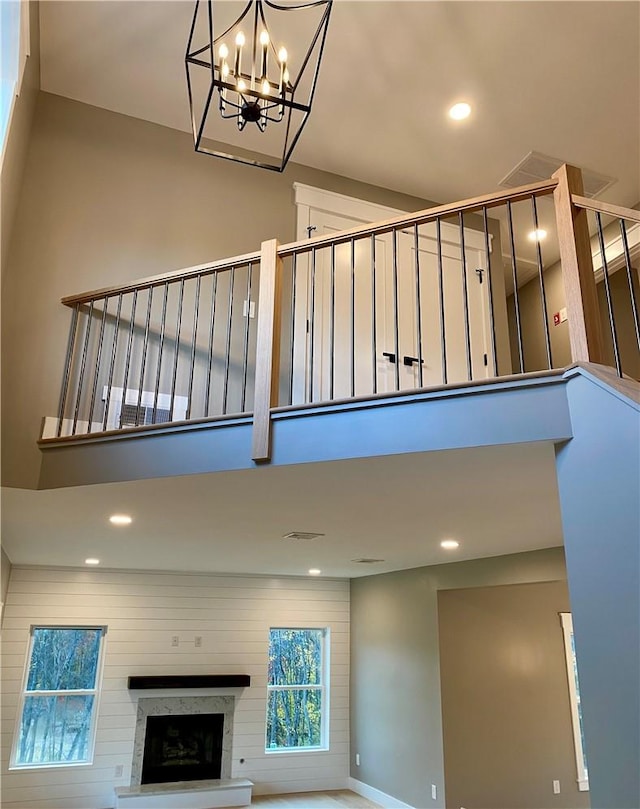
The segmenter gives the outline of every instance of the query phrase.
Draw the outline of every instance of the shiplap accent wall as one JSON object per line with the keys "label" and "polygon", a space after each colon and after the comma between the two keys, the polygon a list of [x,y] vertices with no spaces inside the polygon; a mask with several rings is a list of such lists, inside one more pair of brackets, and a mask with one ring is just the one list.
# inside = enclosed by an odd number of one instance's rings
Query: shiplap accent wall
{"label": "shiplap accent wall", "polygon": [[[138,695],[157,696],[170,692],[128,692],[128,675],[230,673],[251,674],[251,688],[192,690],[191,694],[236,693],[232,775],[253,780],[256,794],[343,788],[347,785],[349,750],[349,581],[334,580],[13,567],[2,631],[2,806],[7,809],[102,809],[113,806],[113,786],[129,785]],[[31,624],[107,624],[103,689],[100,700],[94,763],[88,766],[7,771]],[[266,754],[264,750],[268,646],[268,631],[271,626],[329,627],[330,631],[330,751]],[[124,765],[123,778],[115,778],[116,766]],[[195,635],[202,635],[202,647],[195,648]],[[170,645],[174,635],[179,636],[179,647]]]}

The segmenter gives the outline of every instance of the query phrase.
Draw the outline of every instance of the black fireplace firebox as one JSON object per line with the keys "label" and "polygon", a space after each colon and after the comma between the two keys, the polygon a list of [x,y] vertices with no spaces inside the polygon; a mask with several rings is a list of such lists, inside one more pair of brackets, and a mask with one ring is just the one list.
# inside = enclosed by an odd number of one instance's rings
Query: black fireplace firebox
{"label": "black fireplace firebox", "polygon": [[221,774],[224,714],[218,713],[214,714],[198,713],[200,714],[147,716],[141,780],[143,784],[214,779],[219,779]]}

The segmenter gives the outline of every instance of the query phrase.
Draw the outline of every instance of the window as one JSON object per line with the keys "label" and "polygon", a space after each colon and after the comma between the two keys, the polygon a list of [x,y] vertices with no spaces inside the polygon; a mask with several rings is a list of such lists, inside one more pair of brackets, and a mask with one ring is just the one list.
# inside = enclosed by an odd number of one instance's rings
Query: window
{"label": "window", "polygon": [[579,791],[585,791],[589,789],[587,764],[586,760],[578,675],[571,613],[560,613],[563,630],[572,721],[577,771],[577,778]]}
{"label": "window", "polygon": [[4,158],[4,147],[15,96],[19,93],[23,73],[28,52],[29,30],[29,3],[19,0],[1,0],[0,5],[0,144]]}
{"label": "window", "polygon": [[106,627],[60,627],[38,626],[32,628],[19,719],[12,758],[12,767],[30,767],[92,763],[103,640]]}
{"label": "window", "polygon": [[268,675],[266,751],[324,749],[328,748],[326,727],[328,712],[327,672],[328,656],[328,630],[304,628],[271,628],[270,633]]}

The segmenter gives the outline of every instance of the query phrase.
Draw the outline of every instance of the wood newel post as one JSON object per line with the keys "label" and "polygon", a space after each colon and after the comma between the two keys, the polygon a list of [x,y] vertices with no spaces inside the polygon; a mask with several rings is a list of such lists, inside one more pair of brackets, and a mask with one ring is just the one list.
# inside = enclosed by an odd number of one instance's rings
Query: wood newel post
{"label": "wood newel post", "polygon": [[552,176],[559,181],[554,193],[554,198],[559,246],[567,312],[572,361],[601,363],[603,358],[601,329],[586,210],[573,206],[571,195],[583,195],[583,184],[581,171],[575,167],[564,164]]}
{"label": "wood newel post", "polygon": [[278,255],[278,241],[274,239],[262,243],[261,252],[258,309],[254,405],[253,418],[252,459],[256,462],[269,461],[271,456],[271,425],[270,412],[272,407],[277,405],[279,384],[281,293],[282,262]]}

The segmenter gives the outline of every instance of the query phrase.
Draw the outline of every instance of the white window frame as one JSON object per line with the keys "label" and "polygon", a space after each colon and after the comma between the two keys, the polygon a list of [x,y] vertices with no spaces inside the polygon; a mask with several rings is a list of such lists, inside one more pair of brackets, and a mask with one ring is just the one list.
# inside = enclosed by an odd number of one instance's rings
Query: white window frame
{"label": "white window frame", "polygon": [[[9,770],[22,770],[59,768],[91,766],[93,762],[97,728],[97,720],[104,664],[104,652],[107,627],[103,625],[57,625],[38,624],[30,626],[30,636],[22,682],[20,699],[16,718]],[[23,763],[17,763],[18,748],[24,708],[27,697],[45,697],[68,696],[93,696],[92,712],[88,737],[88,751],[86,760],[69,762]],[[96,677],[93,689],[75,689],[41,690],[27,691],[27,686],[34,644],[35,634],[36,629],[59,630],[99,630],[101,634],[96,667]]]}
{"label": "white window frame", "polygon": [[[266,714],[265,731],[265,753],[270,755],[321,752],[329,750],[329,691],[330,629],[326,627],[294,626],[289,625],[269,627],[269,645],[271,644],[271,631],[308,631],[321,632],[321,659],[320,664],[321,680],[320,684],[298,685],[287,685],[283,686],[267,684]],[[287,747],[271,748],[266,746],[266,729],[268,725],[269,707],[270,702],[269,696],[272,691],[293,691],[292,690],[321,691],[321,737],[319,746],[295,747]]]}
{"label": "white window frame", "polygon": [[575,673],[575,657],[573,645],[573,626],[571,613],[559,613],[563,631],[565,657],[570,703],[578,787],[579,791],[589,791],[588,773],[580,723],[579,700]]}

